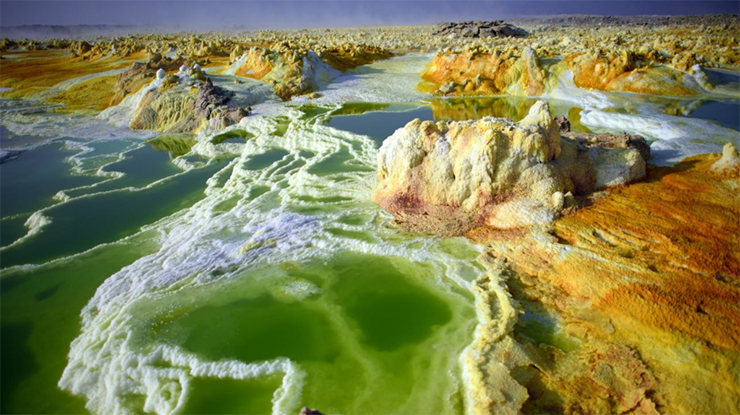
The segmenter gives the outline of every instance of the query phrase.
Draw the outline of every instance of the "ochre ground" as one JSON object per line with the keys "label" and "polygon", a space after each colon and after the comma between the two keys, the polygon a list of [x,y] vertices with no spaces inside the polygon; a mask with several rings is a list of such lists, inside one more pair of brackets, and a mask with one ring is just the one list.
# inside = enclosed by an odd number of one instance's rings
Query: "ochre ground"
{"label": "ochre ground", "polygon": [[51,97],[48,101],[54,103],[61,103],[65,104],[64,110],[76,111],[80,110],[85,111],[93,111],[98,112],[104,110],[109,106],[114,86],[119,75],[111,75],[91,79],[76,85],[55,96]]}
{"label": "ochre ground", "polygon": [[711,153],[690,158],[672,168],[650,167],[646,181],[612,191],[608,196],[579,211],[556,221],[550,234],[536,237],[525,232],[503,234],[479,227],[467,236],[488,245],[492,254],[506,259],[514,275],[509,282],[509,288],[525,311],[550,316],[562,326],[563,335],[581,342],[581,348],[567,353],[549,346],[532,347],[531,354],[543,360],[527,379],[531,399],[525,412],[610,413],[633,412],[640,413],[735,413],[740,406],[740,198],[740,178],[717,176],[708,169],[720,156]]}
{"label": "ochre ground", "polygon": [[[61,82],[80,77],[108,71],[127,68],[135,61],[148,59],[148,54],[141,52],[129,55],[124,58],[113,55],[109,57],[92,60],[76,57],[66,50],[40,50],[37,51],[7,52],[3,54],[20,57],[0,59],[0,87],[12,88],[0,94],[4,98],[29,98],[38,93],[45,91]],[[51,103],[61,103],[66,105],[59,111],[101,111],[109,106],[118,104],[121,100],[111,101],[115,93],[114,86],[119,75],[112,75],[94,78],[73,86],[58,94],[44,98]],[[209,63],[201,65],[205,68],[228,64],[228,57],[218,56],[210,56],[203,59]],[[137,90],[152,80],[148,78],[131,86]]]}
{"label": "ochre ground", "polygon": [[47,89],[63,81],[87,75],[125,68],[133,61],[129,58],[123,60],[116,57],[91,61],[73,57],[69,52],[58,50],[44,50],[18,53],[21,57],[0,60],[0,87],[9,87],[13,89],[1,93],[4,98],[24,98]]}

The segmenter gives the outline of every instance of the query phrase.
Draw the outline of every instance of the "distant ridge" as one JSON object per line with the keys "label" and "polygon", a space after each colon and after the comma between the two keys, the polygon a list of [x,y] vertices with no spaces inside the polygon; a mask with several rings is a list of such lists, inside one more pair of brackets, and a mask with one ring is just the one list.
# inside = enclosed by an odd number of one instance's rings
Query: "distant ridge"
{"label": "distant ridge", "polygon": [[[589,25],[597,26],[620,25],[699,25],[703,24],[712,25],[724,24],[729,25],[740,25],[740,14],[671,15],[651,15],[617,16],[565,14],[559,15],[507,18],[506,21],[521,25],[532,26],[539,25],[552,26]],[[213,30],[194,30],[186,25],[164,26],[130,25],[93,25],[82,24],[78,25],[32,25],[0,26],[0,37],[5,37],[13,39],[31,39],[38,40],[56,38],[67,38],[71,39],[86,38],[91,38],[99,36],[123,36],[128,34],[157,33],[205,33]],[[224,32],[233,32],[249,30],[254,30],[244,25],[233,25],[219,29]],[[275,30],[300,30],[298,28]]]}
{"label": "distant ridge", "polygon": [[101,36],[117,36],[132,33],[137,33],[153,31],[155,28],[139,25],[19,25],[17,26],[6,26],[0,27],[0,37],[15,38],[13,39],[23,38],[36,39],[57,38],[61,37],[70,38],[75,38]]}
{"label": "distant ridge", "polygon": [[645,25],[649,24],[658,25],[706,24],[740,24],[740,14],[717,14],[695,15],[637,15],[631,16],[577,15],[569,14],[567,15],[557,15],[506,19],[509,21],[532,24],[563,25]]}

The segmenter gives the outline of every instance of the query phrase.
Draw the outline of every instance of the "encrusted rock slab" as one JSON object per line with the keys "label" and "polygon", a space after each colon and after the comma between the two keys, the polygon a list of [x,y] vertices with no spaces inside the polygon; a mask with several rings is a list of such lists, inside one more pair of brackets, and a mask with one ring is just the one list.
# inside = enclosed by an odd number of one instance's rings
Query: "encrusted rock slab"
{"label": "encrusted rock slab", "polygon": [[518,123],[504,119],[487,117],[477,121],[460,121],[447,123],[415,120],[398,130],[383,143],[378,155],[378,184],[375,191],[375,201],[398,218],[399,222],[417,230],[445,234],[461,234],[480,223],[499,229],[535,226],[548,224],[573,203],[573,195],[586,195],[596,190],[637,180],[645,176],[645,161],[635,146],[599,146],[598,142],[585,145],[576,138],[561,137],[559,125],[552,119],[547,102],[539,101],[532,106],[527,116]]}
{"label": "encrusted rock slab", "polygon": [[[587,133],[570,131],[570,122],[562,115],[555,118],[564,139],[569,139],[577,143],[579,150],[588,152],[595,168],[596,178],[595,186],[596,190],[614,186],[623,185],[639,179],[645,176],[645,163],[650,157],[650,147],[646,140],[641,136],[624,133],[620,135]],[[636,149],[636,153],[629,149]]]}
{"label": "encrusted rock slab", "polygon": [[149,90],[143,98],[135,115],[128,126],[133,129],[147,129],[170,133],[195,132],[207,122],[212,127],[220,129],[239,122],[243,118],[250,114],[251,108],[232,107],[228,105],[233,94],[213,84],[210,79],[198,84],[197,90],[193,91],[186,85],[179,84],[175,75],[174,87],[163,86]]}
{"label": "encrusted rock slab", "polygon": [[448,22],[440,23],[433,32],[434,35],[440,35],[444,36],[451,35],[474,38],[493,37],[525,37],[529,35],[528,31],[501,20],[494,21],[476,21]]}

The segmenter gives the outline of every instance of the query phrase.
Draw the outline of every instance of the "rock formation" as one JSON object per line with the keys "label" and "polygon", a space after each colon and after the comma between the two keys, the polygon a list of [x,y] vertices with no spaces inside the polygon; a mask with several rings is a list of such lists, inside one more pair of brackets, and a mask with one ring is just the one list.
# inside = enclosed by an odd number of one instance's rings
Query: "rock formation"
{"label": "rock formation", "polygon": [[14,41],[5,37],[1,39],[0,40],[0,52],[5,52],[11,49],[17,48],[18,44]]}
{"label": "rock formation", "polygon": [[378,157],[378,184],[375,191],[375,201],[397,217],[399,222],[422,231],[451,235],[462,234],[473,227],[483,224],[502,229],[545,225],[575,203],[574,196],[588,195],[596,190],[628,183],[644,177],[646,163],[637,147],[640,140],[628,138],[601,141],[575,135],[561,137],[558,124],[551,117],[547,103],[540,101],[533,105],[526,117],[517,124],[506,119],[484,118],[478,121],[465,121],[442,123],[415,120],[398,130],[382,144]]}
{"label": "rock formation", "polygon": [[483,47],[472,46],[459,51],[449,50],[438,53],[422,75],[421,90],[444,96],[475,95],[493,95],[540,96],[555,89],[564,71],[572,71],[574,84],[581,88],[620,92],[629,92],[654,95],[681,96],[690,96],[702,94],[714,89],[707,75],[697,63],[684,73],[669,66],[652,64],[643,56],[637,57],[630,51],[624,50],[618,54],[611,53],[602,55],[595,52],[581,52],[566,54],[562,61],[543,63],[532,46],[527,46],[521,49],[511,47],[502,52],[488,51]]}
{"label": "rock formation", "polygon": [[723,150],[722,157],[711,166],[711,170],[716,173],[729,176],[736,176],[740,175],[740,153],[731,142],[724,145]]}
{"label": "rock formation", "polygon": [[451,35],[472,38],[503,37],[525,37],[529,35],[528,31],[501,20],[494,21],[475,21],[453,22],[447,22],[438,24],[432,34],[439,36],[447,36]]}
{"label": "rock formation", "polygon": [[169,77],[161,77],[162,85],[148,90],[142,99],[135,115],[128,126],[133,129],[146,129],[169,133],[195,132],[205,125],[206,121],[211,127],[220,129],[236,123],[251,112],[251,108],[229,107],[228,103],[232,96],[231,93],[213,84],[210,79],[197,85],[194,93],[188,84],[180,85],[176,79],[174,86],[169,86],[165,81]]}
{"label": "rock formation", "polygon": [[128,95],[139,90],[143,86],[151,82],[155,76],[156,72],[160,70],[169,71],[174,71],[185,63],[182,59],[176,59],[164,58],[158,53],[153,53],[146,62],[135,62],[124,72],[119,75],[113,90],[113,95],[110,105],[117,105]]}
{"label": "rock formation", "polygon": [[547,74],[535,52],[531,47],[527,47],[519,55],[512,49],[502,54],[497,53],[491,54],[482,52],[480,48],[473,48],[460,52],[438,53],[427,67],[421,77],[426,83],[420,84],[420,89],[440,95],[496,95],[505,94],[525,96],[540,96],[546,91]]}
{"label": "rock formation", "polygon": [[638,65],[633,54],[624,50],[621,54],[600,55],[593,53],[577,53],[566,56],[564,60],[568,67],[573,73],[574,83],[581,88],[649,94],[655,95],[688,96],[700,94],[707,85],[711,89],[711,85],[706,79],[702,79],[703,85],[696,81],[694,77],[666,66],[655,66],[642,64]]}
{"label": "rock formation", "polygon": [[294,96],[307,94],[314,91],[324,84],[329,82],[341,72],[381,59],[389,58],[393,55],[388,51],[377,47],[362,45],[347,44],[335,47],[320,47],[288,42],[282,42],[270,48],[254,47],[236,59],[236,54],[242,50],[240,45],[231,53],[237,66],[235,74],[242,76],[249,77],[270,83],[279,97],[284,100],[288,100]]}

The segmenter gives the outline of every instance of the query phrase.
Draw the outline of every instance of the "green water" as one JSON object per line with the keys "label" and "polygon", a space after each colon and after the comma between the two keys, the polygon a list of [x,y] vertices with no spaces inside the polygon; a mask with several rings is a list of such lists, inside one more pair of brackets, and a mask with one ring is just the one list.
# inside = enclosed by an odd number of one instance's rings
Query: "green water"
{"label": "green water", "polygon": [[2,273],[0,283],[0,346],[2,350],[2,388],[0,392],[1,412],[6,414],[51,413],[85,413],[84,401],[59,389],[57,383],[67,363],[70,342],[79,335],[80,326],[79,321],[80,312],[102,282],[116,271],[140,257],[152,252],[155,247],[150,241],[152,235],[143,235],[130,243],[110,245],[94,249],[80,257],[62,263],[46,265],[29,271],[16,270]]}
{"label": "green water", "polygon": [[206,180],[224,165],[215,163],[206,167],[189,171],[147,188],[135,191],[123,190],[75,199],[44,211],[44,215],[52,221],[37,234],[32,236],[22,244],[10,247],[2,253],[3,267],[29,263],[38,263],[84,251],[100,244],[112,242],[135,233],[142,227],[174,212],[189,206],[202,197]]}
{"label": "green water", "polygon": [[252,155],[245,163],[245,168],[249,170],[261,170],[266,168],[270,166],[274,163],[284,158],[289,153],[282,149],[272,149],[263,153]]}
{"label": "green water", "polygon": [[[146,317],[135,333],[135,342],[144,349],[160,342],[179,346],[208,360],[236,359],[245,362],[257,362],[286,357],[300,364],[307,374],[300,405],[320,408],[329,413],[447,413],[460,411],[459,388],[453,377],[431,375],[455,370],[457,357],[469,342],[475,319],[469,297],[448,292],[433,282],[434,271],[429,267],[402,259],[346,252],[336,254],[331,260],[284,264],[246,271],[232,281],[202,290],[182,291],[167,299],[141,303],[134,313]],[[212,379],[210,389],[193,391],[201,400],[225,394],[216,385],[224,383],[236,390],[244,381],[224,381]],[[265,404],[276,390],[264,385],[257,388],[248,388],[246,397]],[[211,398],[213,413],[228,413],[233,410],[233,401]],[[294,295],[296,286],[309,287],[302,295]]]}
{"label": "green water", "polygon": [[227,132],[216,135],[211,139],[212,144],[231,143],[243,143],[250,138],[254,137],[247,131],[236,129]]}
{"label": "green water", "polygon": [[[470,341],[476,320],[470,295],[445,278],[439,266],[390,255],[385,256],[340,249],[327,258],[215,269],[212,278],[237,270],[237,274],[214,283],[183,288],[161,296],[144,296],[132,302],[126,312],[133,351],[146,354],[163,344],[207,362],[236,361],[251,365],[288,359],[302,375],[294,380],[281,372],[241,378],[201,375],[190,378],[181,413],[269,413],[275,409],[275,398],[284,382],[300,384],[298,400],[289,407],[311,406],[328,413],[462,413],[458,357]],[[4,247],[26,234],[25,220],[39,208],[49,221],[39,232],[0,252],[2,379],[0,398],[2,413],[85,413],[86,396],[74,396],[59,387],[73,342],[85,329],[79,317],[104,282],[127,266],[133,266],[160,250],[161,227],[142,232],[142,228],[168,217],[174,218],[205,197],[206,181],[210,181],[211,191],[222,192],[232,174],[225,158],[185,172],[172,163],[172,157],[184,152],[182,143],[141,145],[136,140],[113,140],[84,144],[92,149],[80,157],[76,165],[87,174],[72,174],[71,152],[56,144],[38,147],[3,165],[3,217],[0,238]],[[326,182],[319,195],[299,194],[293,198],[302,204],[283,207],[307,215],[337,213],[336,226],[328,226],[327,233],[343,240],[377,244],[381,241],[373,229],[353,230],[344,228],[362,226],[373,217],[367,210],[368,202],[337,194],[336,183],[351,181],[358,175],[372,177],[374,169],[356,158],[364,146],[352,140],[341,143],[328,153],[321,148],[294,152],[276,145],[265,147],[235,163],[245,171],[277,176],[302,169]],[[279,206],[278,191],[292,189],[295,184],[286,179],[271,185],[255,183],[212,206],[213,221],[239,207],[242,201],[259,201],[265,214]],[[145,396],[134,394],[115,397],[135,413],[142,412]],[[282,116],[271,131],[277,136],[289,135],[292,120]],[[215,139],[222,143],[258,139],[250,133],[235,133]],[[103,177],[92,174],[102,166],[102,172],[118,172],[122,177]],[[307,111],[317,117],[333,110],[323,107]],[[61,190],[69,198],[64,202],[51,198]],[[472,263],[477,254],[469,251],[462,256]],[[397,234],[394,244],[409,237]],[[40,264],[32,268],[14,267],[25,264]],[[409,111],[401,126],[415,114]]]}
{"label": "green water", "polygon": [[[434,98],[419,102],[411,103],[375,105],[367,103],[349,103],[330,113],[327,125],[342,130],[371,137],[379,147],[385,139],[413,119],[440,121],[456,121],[491,117],[506,118],[517,121],[526,116],[531,106],[538,99],[511,97],[464,97],[462,98]],[[565,115],[571,122],[571,126],[574,131],[589,131],[578,122],[580,109],[572,103],[549,99],[549,104],[554,115]]]}
{"label": "green water", "polygon": [[62,143],[47,145],[25,152],[18,158],[0,165],[0,191],[3,195],[0,199],[0,208],[3,218],[19,214],[29,214],[41,208],[52,204],[54,195],[60,190],[92,184],[103,180],[102,178],[85,175],[75,175],[70,170],[70,164],[65,162],[65,158],[78,152],[65,149]]}
{"label": "green water", "polygon": [[319,176],[338,173],[355,172],[368,172],[372,170],[365,166],[351,163],[353,159],[348,148],[344,146],[342,146],[339,151],[334,153],[327,158],[315,164],[307,170],[311,173]]}
{"label": "green water", "polygon": [[281,376],[272,376],[267,378],[240,380],[212,378],[198,378],[193,381],[193,392],[189,397],[187,404],[183,411],[184,414],[264,414],[271,413],[272,407],[272,398],[274,391],[281,385]]}

